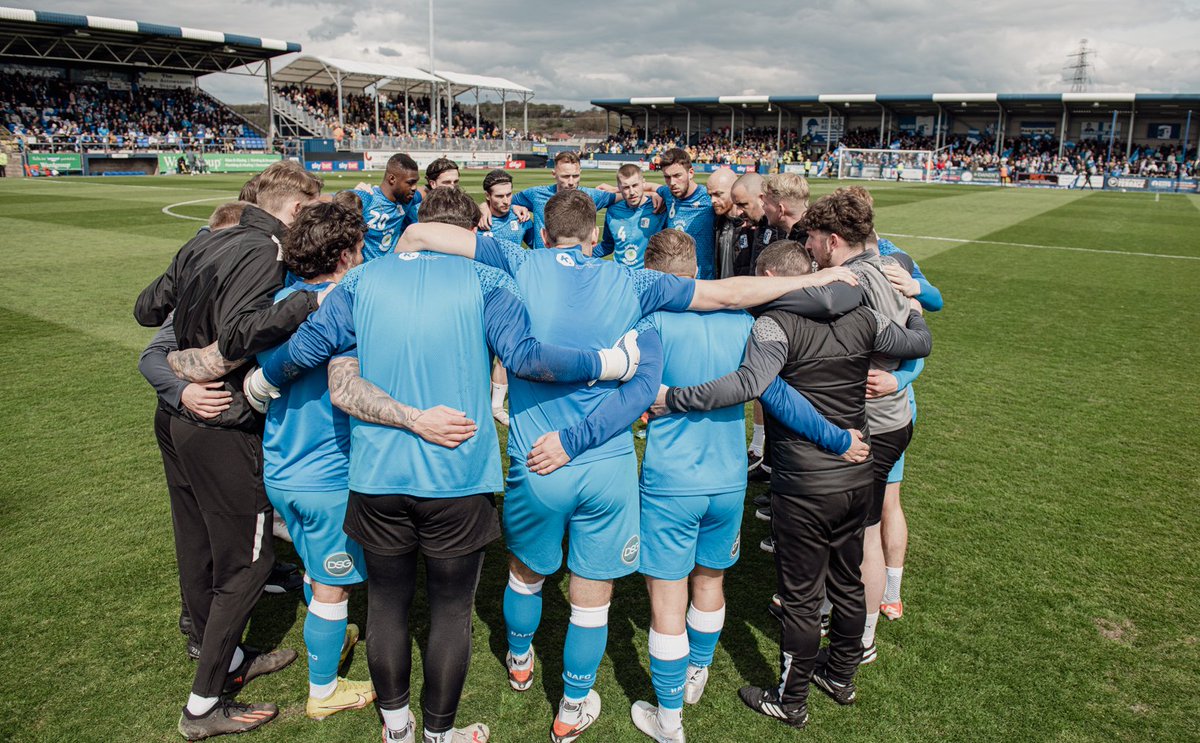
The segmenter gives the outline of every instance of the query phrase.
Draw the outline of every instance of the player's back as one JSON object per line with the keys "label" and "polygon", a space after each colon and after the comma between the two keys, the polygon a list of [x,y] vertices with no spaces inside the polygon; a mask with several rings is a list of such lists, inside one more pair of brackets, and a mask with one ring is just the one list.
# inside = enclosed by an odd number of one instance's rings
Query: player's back
{"label": "player's back", "polygon": [[[306,372],[279,390],[279,397],[271,402],[267,412],[263,441],[264,454],[263,477],[268,486],[291,491],[326,491],[347,487],[350,444],[350,424],[348,416],[331,405],[328,385],[327,364],[323,364]],[[298,282],[279,291],[274,298],[277,303],[296,291],[319,291],[327,287],[328,283],[310,284]]]}
{"label": "player's back", "polygon": [[[609,347],[635,325],[643,315],[631,272],[609,261],[585,255],[580,248],[531,251],[513,276],[526,299],[533,335],[543,342],[580,349]],[[510,377],[510,415],[509,454],[522,461],[542,434],[566,428],[588,416],[618,385],[614,382],[601,382],[594,385],[541,383]],[[602,459],[632,451],[632,435],[627,432],[578,456],[572,464]]]}
{"label": "player's back", "polygon": [[463,411],[480,426],[476,434],[454,450],[434,445],[405,430],[352,420],[351,489],[367,493],[401,493],[426,497],[448,497],[499,491],[501,486],[498,440],[494,427],[488,424],[491,413],[488,385],[490,360],[483,320],[484,295],[494,287],[489,283],[508,279],[501,272],[459,257],[424,252],[392,254],[348,274],[354,299],[354,321],[362,376],[402,403],[421,409],[442,405]]}
{"label": "player's back", "polygon": [[[708,411],[695,411],[658,418],[650,422],[641,478],[643,492],[658,495],[696,495],[729,492],[745,486],[747,462],[745,440],[744,405],[739,405]],[[680,313],[658,312],[650,316],[650,321],[658,331],[662,342],[664,359],[663,384],[672,387],[683,387],[701,384],[733,372],[740,366],[753,323],[751,315],[739,310],[708,313],[684,312]]]}

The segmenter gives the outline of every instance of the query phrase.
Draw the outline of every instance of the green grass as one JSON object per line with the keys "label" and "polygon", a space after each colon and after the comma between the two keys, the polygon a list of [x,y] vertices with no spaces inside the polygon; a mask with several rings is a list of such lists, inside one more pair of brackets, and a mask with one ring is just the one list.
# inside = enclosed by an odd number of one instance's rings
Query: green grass
{"label": "green grass", "polygon": [[[918,386],[920,414],[904,495],[912,535],[905,583],[906,617],[879,629],[880,662],[860,673],[860,704],[846,710],[815,694],[810,729],[798,735],[743,709],[734,692],[743,683],[769,684],[776,674],[776,626],[764,608],[774,580],[770,557],[754,548],[767,530],[747,512],[742,560],[728,575],[729,618],[704,701],[684,714],[692,741],[1192,740],[1200,708],[1200,647],[1192,620],[1200,610],[1200,559],[1195,551],[1200,470],[1191,450],[1200,439],[1200,407],[1193,380],[1200,358],[1196,297],[1200,286],[1200,198],[875,183],[878,228],[911,252],[946,296],[947,309],[931,319],[936,349]],[[0,739],[17,741],[104,740],[170,741],[193,672],[175,627],[178,602],[167,500],[151,426],[154,398],[134,367],[150,332],[132,322],[131,302],[200,223],[166,216],[164,205],[206,199],[173,211],[200,219],[237,192],[241,177],[0,181],[0,251],[8,268],[0,280],[0,657]],[[524,696],[509,692],[502,670],[504,553],[500,544],[490,549],[478,598],[473,662],[458,720],[485,720],[498,741],[542,741],[561,688],[561,646],[568,609],[561,574],[547,589],[538,683]],[[627,717],[631,701],[651,698],[646,649],[648,606],[640,579],[628,578],[615,588],[608,652],[598,685],[606,711],[584,741],[643,741]],[[302,717],[307,678],[302,664],[253,683],[242,698],[278,701],[284,713],[254,740],[374,741],[379,728],[372,712],[345,713],[318,725]],[[250,642],[302,649],[303,608],[295,596],[264,598],[250,622]],[[547,173],[515,173],[518,188],[548,181]],[[1061,247],[1158,254],[1170,258],[1065,250]],[[365,653],[358,653],[349,675],[366,678]],[[352,602],[352,620],[365,622],[361,591]],[[463,184],[477,193],[482,173],[466,173]],[[428,625],[419,603],[417,633],[422,643]],[[817,182],[817,196],[837,184]]]}

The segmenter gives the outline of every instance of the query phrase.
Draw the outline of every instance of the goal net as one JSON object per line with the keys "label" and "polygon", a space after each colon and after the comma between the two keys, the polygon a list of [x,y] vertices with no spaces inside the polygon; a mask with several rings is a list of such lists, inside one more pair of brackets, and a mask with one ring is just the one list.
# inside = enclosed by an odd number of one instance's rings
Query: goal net
{"label": "goal net", "polygon": [[838,150],[838,178],[884,180],[921,181],[932,180],[926,164],[933,162],[933,152],[928,150],[861,149],[843,147]]}

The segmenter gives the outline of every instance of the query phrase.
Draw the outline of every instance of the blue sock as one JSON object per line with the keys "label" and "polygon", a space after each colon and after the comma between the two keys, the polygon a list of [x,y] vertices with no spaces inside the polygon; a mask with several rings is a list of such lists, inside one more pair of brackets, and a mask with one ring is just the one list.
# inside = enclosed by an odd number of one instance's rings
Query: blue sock
{"label": "blue sock", "polygon": [[690,647],[689,656],[689,664],[698,667],[706,667],[712,664],[714,655],[724,623],[725,608],[710,612],[703,612],[690,605],[687,616],[687,635]]}
{"label": "blue sock", "polygon": [[571,700],[580,700],[587,696],[595,682],[598,669],[606,648],[608,632],[607,614],[608,604],[603,607],[586,609],[572,605],[572,617],[564,641],[563,664],[564,697]]}
{"label": "blue sock", "polygon": [[[347,625],[346,604],[324,604],[313,600],[310,605],[305,621],[303,635],[309,658],[309,684],[318,685],[328,684],[336,680],[341,650],[344,643]],[[325,617],[340,615],[341,619],[330,619]]]}
{"label": "blue sock", "polygon": [[542,591],[538,590],[532,594],[518,592],[511,584],[505,591],[503,602],[503,612],[507,628],[509,650],[516,657],[524,656],[529,652],[533,638],[539,626],[542,612]]}
{"label": "blue sock", "polygon": [[676,636],[662,635],[651,629],[650,636],[650,668],[652,683],[660,708],[677,710],[682,708],[684,689],[689,661],[688,638],[686,634]]}

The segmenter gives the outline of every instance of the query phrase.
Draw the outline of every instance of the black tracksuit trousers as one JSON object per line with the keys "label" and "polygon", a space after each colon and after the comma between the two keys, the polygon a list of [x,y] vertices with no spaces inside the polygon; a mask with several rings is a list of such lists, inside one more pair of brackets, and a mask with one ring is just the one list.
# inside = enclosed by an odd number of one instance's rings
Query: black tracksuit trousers
{"label": "black tracksuit trousers", "polygon": [[169,487],[177,556],[184,599],[202,649],[191,692],[207,698],[221,695],[232,658],[274,562],[271,528],[273,513],[262,479],[262,436],[234,429],[205,428],[171,416],[168,429],[177,467],[189,487]]}
{"label": "black tracksuit trousers", "polygon": [[862,656],[862,638],[865,620],[864,588],[861,579],[864,524],[873,489],[868,486],[843,493],[820,495],[771,494],[772,521],[778,588],[782,600],[781,657],[782,702],[805,702],[820,642],[820,606],[826,592],[833,606],[831,621],[828,672],[832,679],[840,682],[852,679]]}

